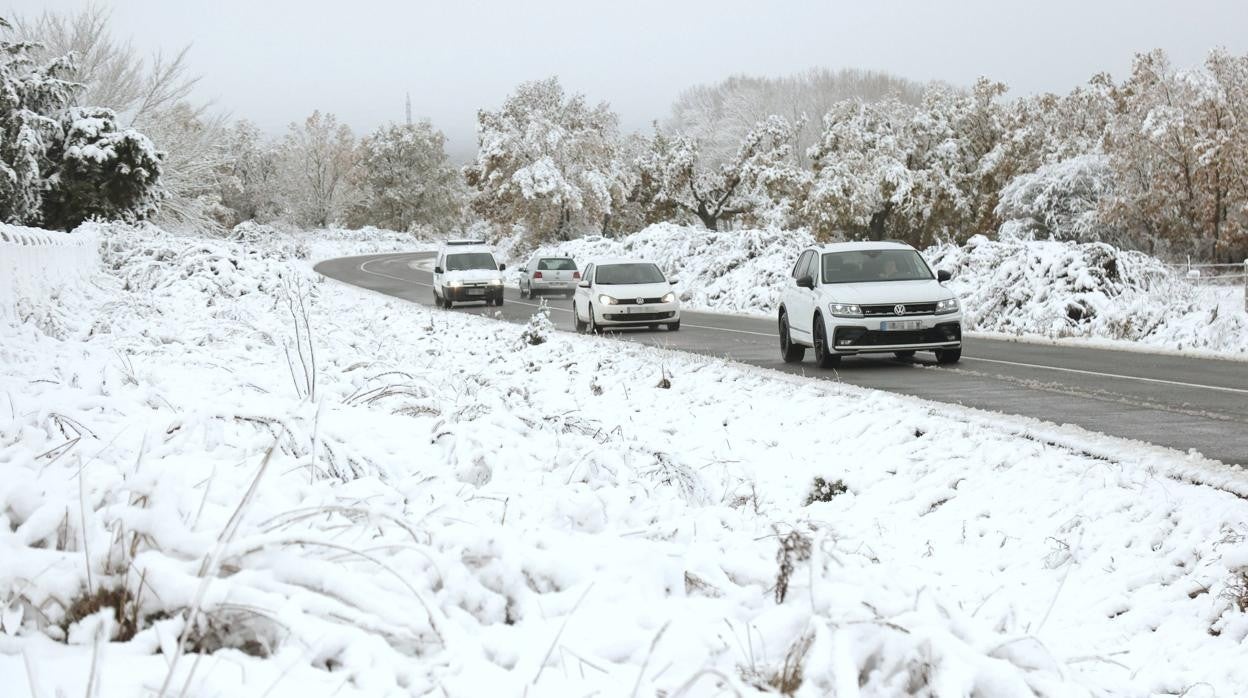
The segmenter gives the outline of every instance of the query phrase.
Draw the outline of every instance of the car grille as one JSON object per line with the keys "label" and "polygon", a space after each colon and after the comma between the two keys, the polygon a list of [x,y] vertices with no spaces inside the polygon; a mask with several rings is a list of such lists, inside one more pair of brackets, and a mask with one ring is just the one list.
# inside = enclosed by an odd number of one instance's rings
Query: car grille
{"label": "car grille", "polygon": [[836,329],[833,341],[834,347],[842,349],[877,346],[912,345],[925,344],[940,344],[961,341],[961,330],[959,322],[941,324],[929,329],[910,331],[874,331],[859,327],[841,327]]}
{"label": "car grille", "polygon": [[672,312],[659,312],[655,313],[630,313],[626,314],[620,313],[604,313],[604,319],[611,321],[633,321],[642,322],[669,319],[675,314]]}
{"label": "car grille", "polygon": [[[617,305],[638,305],[638,299],[634,297],[630,298],[625,298],[617,297]],[[658,304],[663,302],[662,297],[656,297],[652,298],[642,298],[640,304],[650,305],[651,304]]]}
{"label": "car grille", "polygon": [[905,309],[901,315],[906,316],[932,314],[936,311],[936,303],[906,303],[904,304],[894,304],[866,305],[860,306],[864,316],[870,317],[877,316],[900,316],[895,310],[896,305],[903,305]]}

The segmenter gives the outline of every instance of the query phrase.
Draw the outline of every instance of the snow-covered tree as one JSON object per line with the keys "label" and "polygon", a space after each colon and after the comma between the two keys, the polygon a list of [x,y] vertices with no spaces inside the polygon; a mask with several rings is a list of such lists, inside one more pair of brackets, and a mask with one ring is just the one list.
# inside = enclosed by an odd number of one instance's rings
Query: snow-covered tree
{"label": "snow-covered tree", "polygon": [[354,137],[347,125],[339,123],[335,116],[316,111],[302,123],[291,123],[281,146],[280,173],[285,213],[292,222],[302,226],[323,227],[343,221],[351,207],[359,200],[359,193],[351,180],[357,160]]}
{"label": "snow-covered tree", "polygon": [[[73,61],[66,57],[54,59],[40,66],[33,55],[42,49],[35,43],[0,39],[0,221],[21,224],[37,223],[40,219],[46,178],[52,166],[47,155],[48,148],[63,137],[58,116],[79,86],[68,78],[73,69]],[[0,17],[0,32],[9,29],[9,24]]]}
{"label": "snow-covered tree", "polygon": [[218,187],[218,196],[226,213],[220,222],[230,229],[244,221],[270,222],[281,214],[280,191],[281,186],[279,153],[276,145],[266,138],[255,124],[242,120],[232,125],[225,133],[223,147],[225,162],[215,177]]}
{"label": "snow-covered tree", "polygon": [[397,230],[408,230],[417,225],[458,222],[460,203],[459,173],[451,167],[445,151],[445,136],[427,120],[409,124],[390,124],[379,128],[363,140],[360,147],[359,178],[363,198],[353,216],[361,223]]}
{"label": "snow-covered tree", "polygon": [[189,45],[170,55],[159,51],[145,56],[134,44],[112,33],[110,11],[102,5],[88,4],[75,12],[63,13],[47,11],[32,17],[18,17],[13,24],[18,37],[39,43],[43,57],[74,55],[73,64],[66,77],[83,85],[70,104],[105,108],[113,110],[118,127],[136,129],[149,137],[164,152],[162,184],[165,193],[157,220],[168,226],[213,227],[213,214],[220,204],[214,174],[224,165],[225,157],[220,146],[225,125],[223,116],[210,112],[206,104],[193,104],[192,91],[200,78],[192,73],[188,61]]}
{"label": "snow-covered tree", "polygon": [[854,69],[839,70],[813,69],[801,73],[780,77],[733,76],[715,84],[694,86],[682,92],[673,104],[664,129],[690,138],[698,143],[701,155],[710,165],[719,165],[732,159],[745,136],[759,123],[773,115],[782,116],[795,126],[790,153],[792,164],[799,167],[808,167],[807,150],[819,141],[821,117],[839,102],[858,100],[875,101],[893,98],[905,103],[918,104],[925,89],[921,84],[880,72]]}
{"label": "snow-covered tree", "polygon": [[1175,71],[1163,51],[1137,55],[1130,77],[1113,91],[1116,107],[1104,141],[1119,185],[1105,212],[1109,220],[1140,235],[1154,247],[1175,249],[1208,257],[1232,257],[1243,252],[1248,243],[1245,226],[1244,140],[1248,122],[1244,94],[1248,86],[1248,57],[1235,57],[1218,50],[1210,55],[1203,70]]}
{"label": "snow-covered tree", "polygon": [[498,111],[478,111],[478,152],[476,162],[464,169],[467,183],[475,190],[471,207],[486,220],[503,225],[522,224],[536,240],[567,239],[578,233],[602,230],[605,221],[625,195],[625,167],[617,156],[618,118],[605,102],[591,107],[583,94],[566,95],[556,78],[520,84]]}
{"label": "snow-covered tree", "polygon": [[639,164],[643,179],[652,189],[653,206],[666,207],[697,219],[708,229],[716,231],[721,223],[745,216],[755,222],[779,222],[791,212],[803,182],[803,175],[792,163],[791,154],[794,134],[803,122],[793,123],[783,117],[773,115],[760,122],[744,136],[731,158],[716,165],[703,156],[700,142],[687,136],[668,133],[657,127],[648,153]]}
{"label": "snow-covered tree", "polygon": [[158,187],[161,169],[161,156],[147,137],[133,129],[118,127],[115,114],[109,109],[75,107],[68,110],[61,121],[64,138],[48,150],[49,159],[55,168],[55,175],[50,178],[44,204],[43,225],[69,231],[87,219],[130,220],[146,218],[154,212],[161,191]]}

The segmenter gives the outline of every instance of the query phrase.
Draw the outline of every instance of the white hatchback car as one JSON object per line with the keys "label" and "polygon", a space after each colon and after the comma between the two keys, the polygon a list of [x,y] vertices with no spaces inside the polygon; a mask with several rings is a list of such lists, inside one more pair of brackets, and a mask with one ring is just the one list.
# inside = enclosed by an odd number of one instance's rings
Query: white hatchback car
{"label": "white hatchback car", "polygon": [[573,296],[576,286],[580,281],[581,275],[574,260],[567,256],[533,255],[520,270],[519,289],[521,298],[533,298],[538,295],[551,294],[559,294],[569,298]]}
{"label": "white hatchback car", "polygon": [[801,361],[808,346],[814,349],[817,365],[827,368],[837,364],[843,355],[870,353],[893,353],[899,358],[910,358],[918,351],[933,351],[939,363],[955,363],[961,358],[961,306],[952,292],[940,285],[951,277],[945,270],[935,275],[914,247],[896,242],[849,242],[809,248],[801,253],[794,267],[779,310],[779,336],[783,361],[791,363]]}
{"label": "white hatchback car", "polygon": [[574,294],[573,311],[577,331],[595,333],[608,326],[633,327],[645,326],[653,330],[664,324],[670,332],[680,330],[680,304],[672,286],[675,282],[668,280],[657,265],[648,261],[633,259],[610,259],[588,264]]}

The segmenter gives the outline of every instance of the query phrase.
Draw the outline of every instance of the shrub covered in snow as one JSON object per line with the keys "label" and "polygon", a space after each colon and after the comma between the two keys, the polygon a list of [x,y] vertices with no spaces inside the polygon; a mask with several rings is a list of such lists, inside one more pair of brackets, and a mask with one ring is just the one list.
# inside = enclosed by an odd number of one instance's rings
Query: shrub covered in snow
{"label": "shrub covered in snow", "polygon": [[933,267],[951,271],[955,278],[947,284],[961,297],[967,325],[976,330],[1051,337],[1080,337],[1140,341],[1176,349],[1208,349],[1237,353],[1248,352],[1248,318],[1235,303],[1223,311],[1217,299],[1176,278],[1161,261],[1139,252],[1124,251],[1103,243],[1077,243],[1015,239],[992,241],[978,235],[962,247],[948,246],[928,250],[926,254]]}

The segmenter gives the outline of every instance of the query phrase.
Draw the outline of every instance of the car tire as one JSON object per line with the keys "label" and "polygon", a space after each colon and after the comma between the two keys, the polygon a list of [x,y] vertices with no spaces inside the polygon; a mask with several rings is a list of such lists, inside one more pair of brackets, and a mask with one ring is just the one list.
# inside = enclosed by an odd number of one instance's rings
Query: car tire
{"label": "car tire", "polygon": [[504,302],[504,297],[500,296],[494,300],[494,305],[497,306],[503,306]]}
{"label": "car tire", "polygon": [[435,305],[435,307],[441,308],[443,305],[442,300],[435,289],[433,292],[433,296]]}
{"label": "car tire", "polygon": [[531,289],[527,291],[523,283],[519,284],[519,295],[521,299],[532,298]]}
{"label": "car tire", "polygon": [[914,350],[903,350],[894,352],[894,356],[898,359],[903,359],[901,360],[909,359],[914,357],[916,353]]}
{"label": "car tire", "polygon": [[821,315],[816,315],[813,322],[813,333],[815,360],[818,367],[826,369],[838,366],[842,357],[829,351],[824,322]]}
{"label": "car tire", "polygon": [[786,313],[781,313],[779,319],[779,329],[780,347],[782,358],[785,363],[799,363],[804,359],[806,347],[792,342],[789,326]]}
{"label": "car tire", "polygon": [[679,331],[681,324],[679,320],[675,322],[667,324],[667,330],[672,332]]}
{"label": "car tire", "polygon": [[942,350],[936,350],[935,353],[936,359],[938,364],[953,364],[959,362],[961,355],[961,348],[956,349]]}
{"label": "car tire", "polygon": [[594,312],[592,304],[588,306],[587,332],[590,334],[601,334],[602,330],[595,320]]}
{"label": "car tire", "polygon": [[587,330],[587,324],[580,319],[578,311],[575,302],[573,304],[572,310],[574,317],[575,332],[579,334],[584,334]]}

